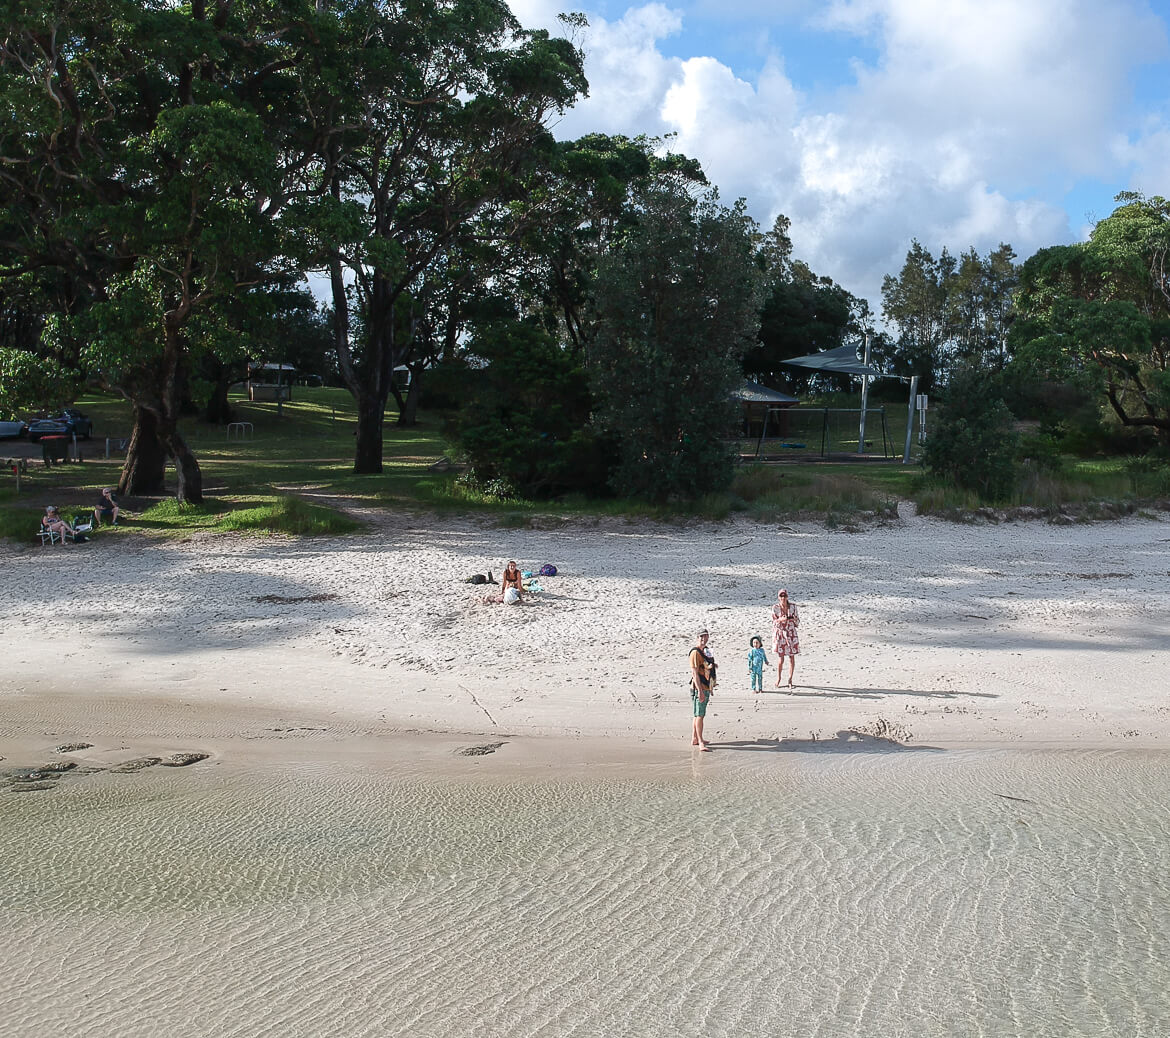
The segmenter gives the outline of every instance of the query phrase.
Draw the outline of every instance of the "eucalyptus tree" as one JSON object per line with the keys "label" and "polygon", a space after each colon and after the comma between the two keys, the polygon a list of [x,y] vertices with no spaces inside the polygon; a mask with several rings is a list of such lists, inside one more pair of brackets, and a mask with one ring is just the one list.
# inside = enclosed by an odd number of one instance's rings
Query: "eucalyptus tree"
{"label": "eucalyptus tree", "polygon": [[708,182],[698,161],[668,149],[668,140],[643,136],[633,137],[595,133],[559,145],[557,158],[531,192],[538,204],[519,244],[526,258],[517,263],[516,292],[527,311],[542,313],[549,322],[554,321],[566,349],[581,363],[590,364],[590,347],[596,327],[596,277],[599,264],[640,220],[640,197],[650,189],[690,190],[705,187]]}
{"label": "eucalyptus tree", "polygon": [[883,317],[898,331],[898,348],[893,360],[893,373],[900,375],[919,375],[921,389],[928,391],[945,371],[952,347],[953,317],[948,306],[948,294],[956,269],[956,261],[945,248],[937,259],[919,241],[913,240],[898,277],[887,275],[881,284]]}
{"label": "eucalyptus tree", "polygon": [[1019,268],[1015,261],[1015,253],[1010,245],[1003,243],[983,257],[972,247],[962,254],[947,290],[946,297],[954,339],[954,352],[959,359],[990,371],[1001,371],[1009,359],[1008,334],[1014,296],[1019,280]]}
{"label": "eucalyptus tree", "polygon": [[224,0],[209,10],[200,0],[184,7],[164,0],[69,0],[41,7],[5,0],[6,33],[0,44],[0,155],[0,229],[0,280],[8,282],[34,270],[55,269],[73,288],[69,300],[50,315],[41,338],[46,353],[75,356],[90,380],[123,394],[134,405],[135,427],[120,485],[123,491],[159,489],[168,457],[176,465],[178,498],[197,502],[202,496],[202,472],[177,425],[192,354],[230,341],[219,302],[287,272],[289,203],[304,187],[305,172],[322,145],[324,120],[314,118],[322,62],[337,58],[329,23],[310,0]]}
{"label": "eucalyptus tree", "polygon": [[521,185],[527,172],[549,159],[556,149],[547,121],[570,105],[586,88],[580,53],[570,41],[522,29],[503,0],[356,0],[336,9],[338,30],[353,64],[341,99],[346,105],[342,131],[333,137],[326,152],[317,235],[328,265],[335,321],[335,345],[342,379],[357,401],[358,423],[354,471],[371,474],[382,471],[382,425],[396,367],[410,360],[417,344],[409,299],[427,294],[427,281],[458,234],[491,205],[524,206]]}

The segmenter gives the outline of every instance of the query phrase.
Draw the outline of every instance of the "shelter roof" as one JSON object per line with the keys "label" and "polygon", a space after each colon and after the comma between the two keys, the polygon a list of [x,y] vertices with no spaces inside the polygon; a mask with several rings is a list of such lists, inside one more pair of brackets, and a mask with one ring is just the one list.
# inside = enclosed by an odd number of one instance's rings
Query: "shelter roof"
{"label": "shelter roof", "polygon": [[745,403],[791,404],[799,403],[798,398],[760,385],[753,381],[745,379],[738,388],[732,391],[732,398]]}
{"label": "shelter roof", "polygon": [[857,358],[855,346],[848,344],[827,351],[788,359],[780,362],[784,365],[812,369],[835,374],[883,376],[885,373],[871,365],[867,366]]}

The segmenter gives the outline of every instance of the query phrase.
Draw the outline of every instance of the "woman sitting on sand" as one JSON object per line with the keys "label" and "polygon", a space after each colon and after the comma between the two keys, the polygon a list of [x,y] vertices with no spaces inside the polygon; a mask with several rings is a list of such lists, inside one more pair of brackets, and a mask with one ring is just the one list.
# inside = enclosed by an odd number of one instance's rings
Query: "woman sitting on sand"
{"label": "woman sitting on sand", "polygon": [[[501,586],[502,600],[504,604],[511,604],[521,602],[523,597],[522,574],[514,560],[508,562],[504,571]],[[509,594],[510,588],[515,593]]]}
{"label": "woman sitting on sand", "polygon": [[795,604],[789,602],[787,589],[779,589],[777,597],[777,603],[772,607],[771,614],[773,625],[773,646],[778,658],[778,673],[776,688],[781,687],[785,656],[789,657],[790,665],[788,687],[792,689],[795,666],[795,656],[800,652],[798,631],[799,623],[799,615]]}

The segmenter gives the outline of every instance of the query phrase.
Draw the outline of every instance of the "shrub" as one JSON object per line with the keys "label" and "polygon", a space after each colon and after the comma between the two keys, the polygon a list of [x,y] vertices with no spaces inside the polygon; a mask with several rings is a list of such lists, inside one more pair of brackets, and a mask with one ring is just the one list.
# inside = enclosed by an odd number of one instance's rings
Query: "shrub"
{"label": "shrub", "polygon": [[975,491],[983,500],[996,501],[1007,498],[1016,483],[1019,440],[1014,417],[1005,404],[994,381],[987,373],[972,367],[963,367],[954,373],[944,390],[942,404],[924,454],[924,464],[930,473],[960,488]]}
{"label": "shrub", "polygon": [[467,395],[460,410],[450,421],[447,433],[471,467],[466,487],[499,496],[482,488],[505,490],[504,497],[551,498],[567,492],[605,493],[612,450],[596,434],[588,423],[593,403],[584,371],[570,352],[561,348],[544,328],[531,321],[499,320],[476,329],[470,348],[488,363],[465,383]]}

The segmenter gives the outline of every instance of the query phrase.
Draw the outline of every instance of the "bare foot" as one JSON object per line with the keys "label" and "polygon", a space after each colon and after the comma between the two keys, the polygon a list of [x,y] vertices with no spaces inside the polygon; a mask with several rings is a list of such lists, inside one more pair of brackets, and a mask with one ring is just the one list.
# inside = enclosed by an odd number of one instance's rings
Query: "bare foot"
{"label": "bare foot", "polygon": [[790,680],[787,687],[790,689],[794,687],[793,682]]}
{"label": "bare foot", "polygon": [[710,747],[706,742],[700,743],[700,748],[701,752],[711,752]]}

